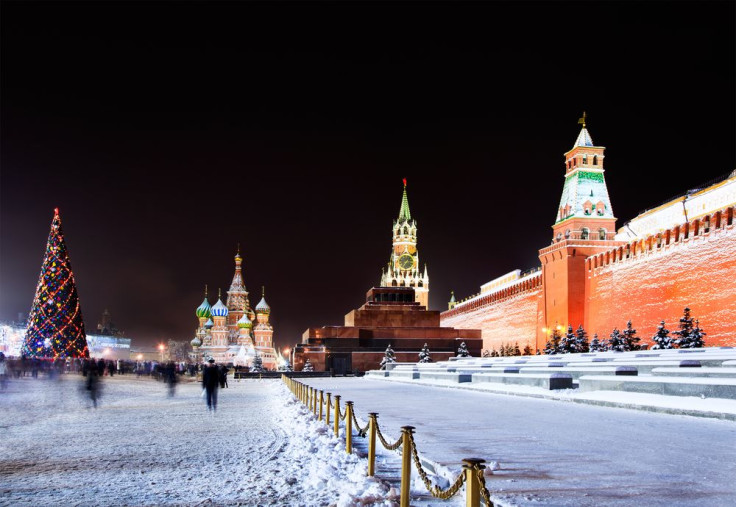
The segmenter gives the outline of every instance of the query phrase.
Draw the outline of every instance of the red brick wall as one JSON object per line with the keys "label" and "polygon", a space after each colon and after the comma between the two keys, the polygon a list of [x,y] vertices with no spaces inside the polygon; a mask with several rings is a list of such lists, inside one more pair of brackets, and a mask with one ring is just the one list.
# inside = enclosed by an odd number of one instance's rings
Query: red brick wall
{"label": "red brick wall", "polygon": [[699,319],[701,328],[707,333],[706,346],[736,346],[736,229],[730,226],[674,243],[618,261],[596,268],[589,269],[587,279],[586,329],[591,336],[597,331],[599,338],[607,338],[614,326],[623,329],[630,318],[640,337],[648,341],[655,334],[658,323],[664,318],[667,329],[676,331],[685,306],[689,307],[693,318]]}
{"label": "red brick wall", "polygon": [[[444,314],[441,322],[442,326],[450,326],[458,328],[481,329],[483,341],[483,349],[490,350],[494,348],[498,350],[502,343],[514,345],[517,341],[522,351],[527,343],[534,350],[537,330],[544,326],[540,322],[539,307],[542,296],[542,289],[540,285],[532,289],[511,296],[493,303],[464,312],[446,312],[448,316]],[[545,344],[541,343],[538,347],[543,348]]]}

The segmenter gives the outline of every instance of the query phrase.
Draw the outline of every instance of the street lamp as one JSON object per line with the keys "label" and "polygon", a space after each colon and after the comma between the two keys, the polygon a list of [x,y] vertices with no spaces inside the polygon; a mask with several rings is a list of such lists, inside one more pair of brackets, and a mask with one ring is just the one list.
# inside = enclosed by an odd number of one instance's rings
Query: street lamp
{"label": "street lamp", "polygon": [[161,352],[161,362],[165,361],[164,360],[164,353],[165,345],[160,343],[159,348]]}

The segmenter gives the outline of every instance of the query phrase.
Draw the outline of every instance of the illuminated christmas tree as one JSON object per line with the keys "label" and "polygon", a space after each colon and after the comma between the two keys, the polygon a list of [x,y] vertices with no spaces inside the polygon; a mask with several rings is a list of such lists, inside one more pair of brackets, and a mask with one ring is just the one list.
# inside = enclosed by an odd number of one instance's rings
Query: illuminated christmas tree
{"label": "illuminated christmas tree", "polygon": [[53,219],[40,275],[30,315],[22,352],[26,356],[55,358],[60,357],[89,357],[89,353],[78,295],[67,250],[62,231],[58,209],[55,209],[55,214]]}

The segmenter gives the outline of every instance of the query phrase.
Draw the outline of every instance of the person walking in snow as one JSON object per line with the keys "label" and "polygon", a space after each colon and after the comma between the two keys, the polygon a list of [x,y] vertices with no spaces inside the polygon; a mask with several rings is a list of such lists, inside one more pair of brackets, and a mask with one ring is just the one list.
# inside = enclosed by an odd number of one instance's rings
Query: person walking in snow
{"label": "person walking in snow", "polygon": [[217,392],[220,382],[220,371],[216,364],[214,359],[210,359],[203,372],[202,379],[202,383],[203,387],[206,392],[206,398],[208,410],[216,410],[217,400]]}
{"label": "person walking in snow", "polygon": [[219,375],[220,388],[226,388],[228,387],[227,380],[227,375],[229,371],[229,370],[224,364],[220,366],[220,377]]}

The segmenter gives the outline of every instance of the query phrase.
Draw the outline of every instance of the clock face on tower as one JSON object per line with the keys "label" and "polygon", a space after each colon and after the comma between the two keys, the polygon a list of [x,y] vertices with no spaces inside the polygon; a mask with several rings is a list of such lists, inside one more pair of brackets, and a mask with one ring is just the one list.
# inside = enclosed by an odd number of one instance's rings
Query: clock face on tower
{"label": "clock face on tower", "polygon": [[404,254],[399,257],[398,261],[398,265],[401,269],[406,270],[408,270],[412,268],[414,264],[414,257],[408,254]]}

